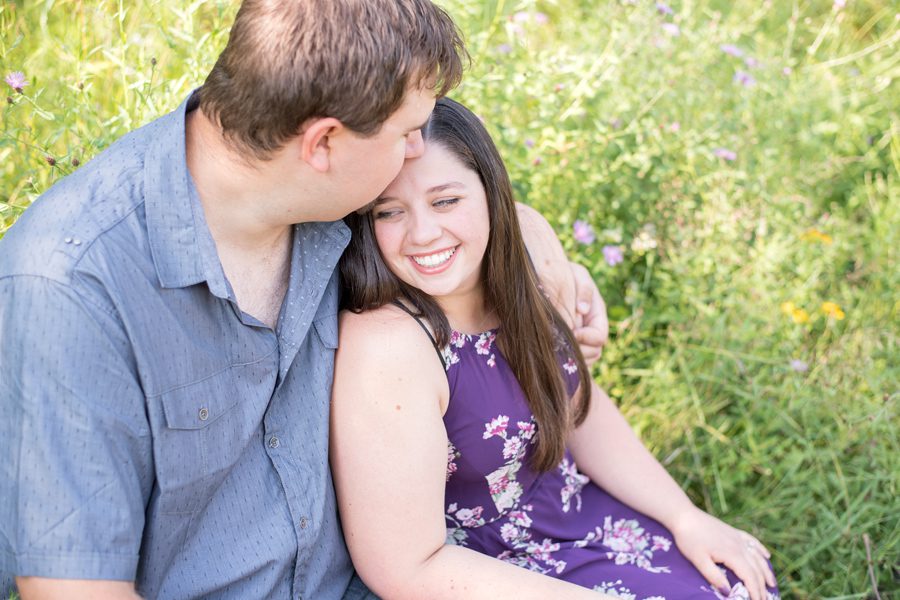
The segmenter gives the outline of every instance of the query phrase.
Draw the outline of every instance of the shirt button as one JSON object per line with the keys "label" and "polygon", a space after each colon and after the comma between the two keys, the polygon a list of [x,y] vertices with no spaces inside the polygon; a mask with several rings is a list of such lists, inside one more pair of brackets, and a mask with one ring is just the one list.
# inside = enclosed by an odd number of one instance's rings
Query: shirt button
{"label": "shirt button", "polygon": [[269,447],[273,449],[278,448],[280,444],[280,440],[276,436],[272,436],[269,441],[268,443]]}
{"label": "shirt button", "polygon": [[67,244],[71,244],[73,240],[71,237],[66,237],[64,240],[65,243]]}
{"label": "shirt button", "polygon": [[306,529],[309,523],[307,518],[306,517],[302,517],[299,522],[301,529]]}
{"label": "shirt button", "polygon": [[204,421],[208,419],[209,413],[208,409],[204,407],[199,410],[198,416],[201,421]]}

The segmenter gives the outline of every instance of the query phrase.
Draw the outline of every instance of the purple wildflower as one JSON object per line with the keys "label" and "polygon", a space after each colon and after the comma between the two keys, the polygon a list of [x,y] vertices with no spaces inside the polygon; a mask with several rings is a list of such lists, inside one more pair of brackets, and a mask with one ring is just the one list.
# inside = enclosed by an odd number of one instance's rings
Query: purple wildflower
{"label": "purple wildflower", "polygon": [[751,87],[755,86],[757,82],[755,78],[749,73],[745,71],[737,70],[733,78],[733,81],[745,87]]}
{"label": "purple wildflower", "polygon": [[792,72],[792,68],[789,66],[785,66],[782,70],[783,75],[787,76],[791,74]]}
{"label": "purple wildflower", "polygon": [[524,141],[524,145],[528,148],[533,148],[535,144],[535,143],[532,139],[528,138]]}
{"label": "purple wildflower", "polygon": [[681,35],[680,29],[678,25],[674,23],[670,23],[666,22],[668,23],[663,23],[661,27],[665,33],[672,37],[677,37]]}
{"label": "purple wildflower", "polygon": [[759,61],[753,57],[747,56],[744,60],[745,64],[748,69],[755,69],[759,67]]}
{"label": "purple wildflower", "polygon": [[720,46],[720,50],[727,54],[735,57],[740,58],[744,56],[744,51],[735,45],[731,44],[724,44]]}
{"label": "purple wildflower", "polygon": [[674,133],[680,131],[681,125],[680,127],[680,122],[676,121],[674,121],[668,126],[669,131]]}
{"label": "purple wildflower", "polygon": [[721,158],[728,161],[734,161],[737,159],[737,155],[734,151],[727,149],[723,147],[720,147],[715,149],[713,153],[716,157]]}
{"label": "purple wildflower", "polygon": [[549,17],[545,13],[541,12],[537,12],[534,16],[534,21],[539,25],[546,25],[549,21]]}
{"label": "purple wildflower", "polygon": [[661,2],[656,2],[656,8],[660,14],[669,15],[673,15],[674,11],[671,7]]}
{"label": "purple wildflower", "polygon": [[582,220],[576,220],[573,225],[573,237],[579,242],[583,244],[590,244],[594,242],[596,238],[593,230],[590,224]]}
{"label": "purple wildflower", "polygon": [[792,359],[789,364],[791,369],[796,372],[801,373],[807,372],[809,368],[808,364],[804,361],[799,359]]}
{"label": "purple wildflower", "polygon": [[620,263],[623,262],[624,258],[623,252],[621,247],[616,245],[607,245],[602,248],[604,259],[609,266],[615,266]]}
{"label": "purple wildflower", "polygon": [[512,48],[509,44],[503,43],[505,44],[501,44],[497,47],[497,51],[501,53],[502,54],[508,54],[512,52]]}
{"label": "purple wildflower", "polygon": [[846,7],[846,0],[834,0],[833,4],[833,8],[836,10],[840,10]]}
{"label": "purple wildflower", "polygon": [[5,80],[6,83],[17,92],[22,93],[23,88],[29,84],[23,72],[15,71],[6,75]]}

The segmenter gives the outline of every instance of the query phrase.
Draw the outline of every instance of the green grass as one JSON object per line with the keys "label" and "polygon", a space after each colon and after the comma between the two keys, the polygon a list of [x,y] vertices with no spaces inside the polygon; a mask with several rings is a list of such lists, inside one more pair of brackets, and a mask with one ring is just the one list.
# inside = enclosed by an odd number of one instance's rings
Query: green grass
{"label": "green grass", "polygon": [[[900,597],[898,350],[897,250],[900,207],[900,6],[886,0],[851,0],[839,11],[829,1],[735,2],[692,0],[671,3],[674,15],[664,15],[648,0],[447,1],[443,3],[463,29],[475,62],[456,96],[481,114],[506,158],[520,198],[540,209],[557,228],[569,252],[593,272],[609,305],[613,335],[596,374],[652,449],[700,505],[761,537],[772,550],[785,598],[849,598]],[[175,107],[203,78],[226,38],[234,2],[43,0],[0,4],[0,61],[4,73],[23,70],[30,79],[22,94],[10,93],[0,128],[0,235],[39,193],[125,132]],[[598,240],[584,245],[571,234],[576,219],[590,223]],[[609,267],[600,251],[604,245],[620,245],[625,262]],[[810,317],[799,324],[781,309],[787,301]],[[842,320],[822,312],[825,301],[840,306]],[[734,81],[737,70],[752,75],[755,86]],[[722,51],[724,43],[740,47],[743,58]],[[715,156],[719,148],[736,153],[733,161]],[[804,360],[809,370],[792,370],[790,360]]]}

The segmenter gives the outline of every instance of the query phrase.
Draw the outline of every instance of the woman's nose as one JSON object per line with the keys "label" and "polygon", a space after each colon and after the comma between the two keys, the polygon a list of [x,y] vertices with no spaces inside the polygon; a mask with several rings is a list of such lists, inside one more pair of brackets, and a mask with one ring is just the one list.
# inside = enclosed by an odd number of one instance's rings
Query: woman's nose
{"label": "woman's nose", "polygon": [[418,246],[426,246],[438,238],[442,235],[442,230],[435,216],[427,210],[421,210],[414,213],[410,222],[410,227],[408,234],[410,242]]}

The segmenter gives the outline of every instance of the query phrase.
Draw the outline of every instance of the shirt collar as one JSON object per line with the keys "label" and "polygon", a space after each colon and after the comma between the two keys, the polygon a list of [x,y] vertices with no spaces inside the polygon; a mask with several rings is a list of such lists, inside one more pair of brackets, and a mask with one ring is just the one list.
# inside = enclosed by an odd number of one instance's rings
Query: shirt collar
{"label": "shirt collar", "polygon": [[175,111],[159,119],[154,125],[151,141],[144,165],[144,194],[149,243],[158,278],[163,289],[185,287],[206,281],[214,294],[223,298],[231,295],[199,202],[199,197],[187,167],[185,144],[185,117],[200,104],[196,93],[192,93]]}

